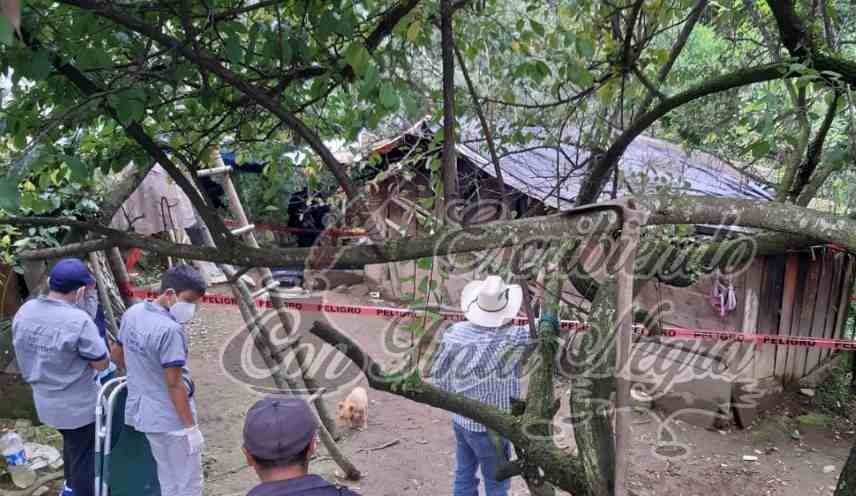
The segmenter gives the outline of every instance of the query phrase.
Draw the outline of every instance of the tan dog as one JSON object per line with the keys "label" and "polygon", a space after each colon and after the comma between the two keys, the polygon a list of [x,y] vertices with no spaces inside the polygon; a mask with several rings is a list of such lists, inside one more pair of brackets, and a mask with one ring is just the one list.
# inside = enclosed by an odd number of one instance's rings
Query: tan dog
{"label": "tan dog", "polygon": [[345,400],[338,403],[338,419],[341,424],[349,423],[351,428],[367,428],[368,422],[368,402],[367,393],[365,389],[361,387],[355,387]]}

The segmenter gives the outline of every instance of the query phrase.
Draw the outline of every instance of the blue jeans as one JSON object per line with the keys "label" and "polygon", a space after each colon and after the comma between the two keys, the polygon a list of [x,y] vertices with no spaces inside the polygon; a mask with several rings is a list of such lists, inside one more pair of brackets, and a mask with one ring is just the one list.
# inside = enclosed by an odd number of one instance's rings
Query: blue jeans
{"label": "blue jeans", "polygon": [[[487,432],[472,432],[453,423],[457,446],[456,453],[456,463],[453,496],[478,496],[478,488],[479,480],[476,476],[476,471],[480,466],[485,482],[485,491],[487,496],[507,496],[510,489],[510,478],[503,481],[495,481],[495,475],[498,463],[496,451]],[[510,453],[510,442],[502,440],[507,461]]]}

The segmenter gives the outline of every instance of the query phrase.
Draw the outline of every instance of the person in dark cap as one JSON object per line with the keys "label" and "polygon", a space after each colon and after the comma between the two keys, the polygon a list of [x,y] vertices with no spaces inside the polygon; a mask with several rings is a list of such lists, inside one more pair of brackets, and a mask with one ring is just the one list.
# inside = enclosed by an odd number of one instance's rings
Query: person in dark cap
{"label": "person in dark cap", "polygon": [[317,419],[309,406],[303,399],[295,397],[270,397],[258,401],[247,413],[243,433],[243,449],[248,463],[256,472],[261,482],[249,492],[248,496],[360,496],[347,488],[331,484],[318,476],[308,473],[309,461],[316,448]]}
{"label": "person in dark cap", "polygon": [[107,369],[109,362],[106,344],[89,314],[80,307],[87,288],[94,288],[95,282],[86,265],[77,258],[65,258],[56,263],[49,273],[49,291],[47,295],[29,300],[18,311],[13,319],[12,332],[16,360],[24,378],[32,387],[35,406],[41,422],[59,430],[63,439],[63,456],[66,485],[74,496],[89,496],[94,492],[94,471],[95,408],[99,386],[96,380],[98,371]]}

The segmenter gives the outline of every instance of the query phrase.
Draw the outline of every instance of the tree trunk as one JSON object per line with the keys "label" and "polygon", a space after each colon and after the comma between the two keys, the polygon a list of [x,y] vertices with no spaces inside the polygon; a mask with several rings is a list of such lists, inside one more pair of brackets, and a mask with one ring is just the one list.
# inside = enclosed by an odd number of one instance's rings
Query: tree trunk
{"label": "tree trunk", "polygon": [[587,480],[595,496],[610,496],[614,494],[615,453],[614,438],[610,413],[612,409],[610,398],[615,389],[615,344],[618,315],[615,307],[617,284],[613,277],[601,283],[593,302],[588,319],[589,329],[573,338],[564,367],[571,377],[570,408],[575,438]]}
{"label": "tree trunk", "polygon": [[443,195],[444,219],[460,222],[452,210],[458,210],[455,201],[458,196],[458,175],[456,151],[455,120],[454,43],[452,0],[440,0],[441,30],[443,108],[443,132],[444,138],[441,156],[441,170],[444,190]]}

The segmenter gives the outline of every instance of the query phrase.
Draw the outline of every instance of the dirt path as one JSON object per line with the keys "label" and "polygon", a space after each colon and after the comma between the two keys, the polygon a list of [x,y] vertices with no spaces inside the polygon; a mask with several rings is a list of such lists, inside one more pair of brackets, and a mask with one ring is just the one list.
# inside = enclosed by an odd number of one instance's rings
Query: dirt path
{"label": "dirt path", "polygon": [[[659,420],[646,413],[635,413],[633,431],[635,442],[632,452],[631,487],[640,495],[735,495],[805,496],[830,495],[847,453],[855,438],[852,424],[837,433],[829,428],[804,429],[801,440],[793,440],[787,412],[777,411],[780,416],[761,419],[751,430],[726,432],[710,431],[681,423],[671,425],[678,441],[689,449],[683,457],[669,459],[656,454]],[[360,482],[347,484],[364,495],[450,495],[454,458],[454,441],[448,413],[380,392],[370,391],[369,426],[365,431],[348,431],[340,444],[365,476]],[[257,389],[271,386],[266,380],[255,381],[256,390],[231,378],[247,368],[242,364],[240,342],[232,339],[244,325],[235,306],[205,305],[199,311],[200,318],[190,325],[191,367],[196,381],[201,426],[206,438],[206,494],[219,496],[245,494],[256,482],[255,474],[246,467],[240,447],[244,413],[262,394]],[[400,363],[401,355],[396,353],[395,339],[384,343],[386,321],[375,318],[330,313],[330,323],[350,332],[375,358],[390,368]],[[327,399],[330,408],[356,384],[365,383],[353,370],[327,361],[324,366],[340,372],[327,383],[328,387],[342,386]],[[311,470],[333,480],[337,468],[321,453]],[[327,301],[355,303],[352,297],[327,293]],[[512,495],[528,495],[524,483],[515,478]],[[304,314],[297,326],[304,331],[318,315]],[[570,431],[558,441],[574,450]],[[742,462],[743,455],[758,456],[758,462]],[[369,450],[397,440],[396,445],[373,451]]]}

